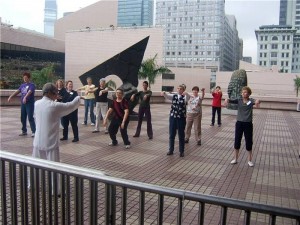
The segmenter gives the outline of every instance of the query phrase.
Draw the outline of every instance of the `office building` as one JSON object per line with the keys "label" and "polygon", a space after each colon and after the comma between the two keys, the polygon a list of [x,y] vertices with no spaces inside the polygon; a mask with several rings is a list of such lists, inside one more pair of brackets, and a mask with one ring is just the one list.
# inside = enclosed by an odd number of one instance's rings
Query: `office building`
{"label": "office building", "polygon": [[300,0],[280,0],[280,10],[279,21],[279,25],[288,25],[298,30],[300,30]]}
{"label": "office building", "polygon": [[214,79],[216,72],[220,70],[227,71],[231,71],[238,68],[239,54],[239,42],[238,33],[236,27],[236,21],[234,16],[226,16],[224,7],[225,1],[223,0],[201,1],[157,0],[156,11],[156,25],[160,25],[164,26],[164,59],[166,66],[172,67],[200,68],[212,70],[212,82]]}
{"label": "office building", "polygon": [[118,0],[118,26],[122,27],[139,26],[152,26],[153,24],[153,4],[154,4],[153,0]]}
{"label": "office building", "polygon": [[270,68],[273,66],[277,66],[279,71],[286,73],[291,73],[300,72],[300,64],[299,53],[300,47],[299,49],[300,40],[299,35],[295,34],[297,30],[291,26],[285,25],[266,25],[258,27],[260,29],[255,31],[257,40],[257,61],[258,65]]}
{"label": "office building", "polygon": [[57,7],[56,0],[45,0],[44,18],[44,34],[51,36],[54,36],[54,26],[55,22],[57,19]]}

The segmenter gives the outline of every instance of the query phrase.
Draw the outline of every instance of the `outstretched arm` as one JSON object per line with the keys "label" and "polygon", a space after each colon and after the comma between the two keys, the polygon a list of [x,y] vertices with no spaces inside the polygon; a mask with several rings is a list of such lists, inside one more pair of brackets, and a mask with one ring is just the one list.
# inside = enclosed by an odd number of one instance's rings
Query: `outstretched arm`
{"label": "outstretched arm", "polygon": [[20,93],[20,90],[16,90],[12,95],[10,95],[7,101],[10,102],[11,101],[11,97],[12,98]]}

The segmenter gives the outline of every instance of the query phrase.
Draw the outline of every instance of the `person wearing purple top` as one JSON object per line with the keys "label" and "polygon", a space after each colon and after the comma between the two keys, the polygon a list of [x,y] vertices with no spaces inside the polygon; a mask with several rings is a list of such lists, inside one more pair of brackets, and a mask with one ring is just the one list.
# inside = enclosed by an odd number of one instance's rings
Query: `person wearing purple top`
{"label": "person wearing purple top", "polygon": [[23,136],[27,135],[27,126],[26,124],[27,120],[27,116],[29,121],[32,133],[31,137],[34,137],[36,129],[36,127],[35,122],[33,117],[34,111],[34,103],[35,85],[29,81],[31,76],[29,72],[25,72],[24,71],[23,76],[24,83],[20,85],[20,87],[8,98],[8,102],[10,102],[12,97],[13,97],[21,93],[21,113],[22,133],[18,136]]}

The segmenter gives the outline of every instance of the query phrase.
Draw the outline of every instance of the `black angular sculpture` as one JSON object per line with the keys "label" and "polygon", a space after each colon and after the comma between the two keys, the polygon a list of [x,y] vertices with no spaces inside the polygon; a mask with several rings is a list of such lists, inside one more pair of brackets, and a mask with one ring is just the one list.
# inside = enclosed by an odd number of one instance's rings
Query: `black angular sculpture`
{"label": "black angular sculpture", "polygon": [[144,55],[147,45],[150,36],[148,36],[135,44],[104,62],[83,74],[79,78],[83,85],[85,85],[88,83],[86,81],[87,77],[91,77],[93,84],[98,84],[100,78],[104,78],[109,75],[116,75],[121,79],[123,83],[120,87],[124,90],[124,98],[128,100],[130,104],[129,107],[130,112],[132,112],[137,103],[131,102],[130,98],[132,94],[137,93],[138,77],[138,72],[140,68]]}
{"label": "black angular sculpture", "polygon": [[[231,99],[238,99],[241,95],[241,91],[244,86],[247,86],[247,75],[245,70],[243,69],[238,70],[234,71],[231,77],[231,79],[228,86],[228,98]],[[236,110],[237,110],[237,104],[229,103],[228,104],[227,109]]]}

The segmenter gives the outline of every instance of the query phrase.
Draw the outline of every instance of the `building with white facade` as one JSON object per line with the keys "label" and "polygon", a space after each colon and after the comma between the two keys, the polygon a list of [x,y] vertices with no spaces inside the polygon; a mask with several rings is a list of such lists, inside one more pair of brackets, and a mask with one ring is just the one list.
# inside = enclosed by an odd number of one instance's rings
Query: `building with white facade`
{"label": "building with white facade", "polygon": [[281,72],[288,73],[300,72],[299,47],[299,38],[296,32],[297,30],[287,25],[267,25],[263,26],[260,26],[258,30],[255,31],[257,40],[257,64],[265,67],[270,68],[273,66],[278,66]]}
{"label": "building with white facade", "polygon": [[224,7],[225,3],[224,0],[202,1],[157,0],[156,11],[156,25],[160,25],[164,26],[164,59],[167,66],[199,68],[211,69],[213,72],[221,70],[234,70],[237,68],[239,52],[239,42],[238,33],[236,29],[236,22],[234,16],[226,16]]}

